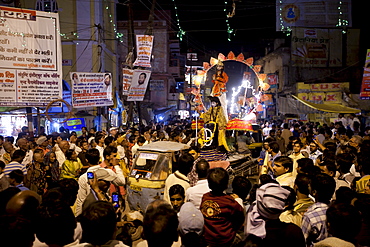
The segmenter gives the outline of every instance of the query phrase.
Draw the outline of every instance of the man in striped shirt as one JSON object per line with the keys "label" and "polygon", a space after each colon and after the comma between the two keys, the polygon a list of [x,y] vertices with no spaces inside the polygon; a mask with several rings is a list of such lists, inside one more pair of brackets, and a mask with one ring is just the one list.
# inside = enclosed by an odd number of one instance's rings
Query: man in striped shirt
{"label": "man in striped shirt", "polygon": [[26,153],[24,151],[20,150],[15,150],[13,154],[12,155],[11,162],[5,166],[4,173],[7,177],[11,171],[20,169],[23,173],[25,176],[27,173],[26,165],[22,164],[21,163],[25,157],[26,155]]}

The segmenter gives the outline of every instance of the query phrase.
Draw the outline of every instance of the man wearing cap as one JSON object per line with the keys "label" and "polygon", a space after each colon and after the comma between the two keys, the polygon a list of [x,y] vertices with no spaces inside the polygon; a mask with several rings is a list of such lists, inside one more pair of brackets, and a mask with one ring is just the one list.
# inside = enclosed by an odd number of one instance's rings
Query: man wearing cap
{"label": "man wearing cap", "polygon": [[[82,207],[84,202],[86,198],[91,192],[91,188],[87,178],[87,172],[94,172],[95,170],[100,169],[106,169],[99,165],[100,155],[98,150],[94,149],[91,149],[86,152],[86,158],[88,162],[91,167],[88,169],[86,173],[82,174],[79,178],[78,180],[79,188],[77,196],[76,205],[76,210],[75,215],[77,216],[81,214],[82,212]],[[125,180],[123,180],[119,177],[116,174],[117,178],[111,182],[115,185],[117,186],[121,186],[125,185]],[[113,173],[115,172],[111,170]]]}
{"label": "man wearing cap", "polygon": [[109,131],[110,131],[109,135],[114,137],[116,140],[116,136],[118,132],[118,127],[111,127]]}
{"label": "man wearing cap", "polygon": [[201,246],[201,236],[203,232],[204,223],[204,219],[202,214],[199,209],[197,209],[191,202],[187,202],[182,205],[178,216],[179,222],[179,231],[181,238],[182,246],[187,247],[196,247]]}
{"label": "man wearing cap", "polygon": [[39,149],[43,150],[44,155],[50,151],[47,147],[49,144],[49,143],[46,136],[39,136],[37,140],[36,139],[37,148],[35,149]]}
{"label": "man wearing cap", "polygon": [[93,172],[94,174],[94,179],[89,179],[89,184],[91,188],[91,192],[86,198],[84,202],[82,207],[84,211],[91,203],[92,203],[99,200],[108,201],[109,201],[110,197],[109,198],[108,192],[111,182],[118,178],[117,177],[117,176],[112,170],[103,168],[99,168]]}

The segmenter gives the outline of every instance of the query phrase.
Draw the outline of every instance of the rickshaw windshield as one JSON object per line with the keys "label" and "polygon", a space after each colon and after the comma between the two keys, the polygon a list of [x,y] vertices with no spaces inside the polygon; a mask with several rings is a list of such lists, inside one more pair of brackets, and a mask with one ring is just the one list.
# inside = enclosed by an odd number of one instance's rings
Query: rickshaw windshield
{"label": "rickshaw windshield", "polygon": [[167,178],[169,171],[169,158],[164,154],[153,153],[145,152],[140,152],[138,157],[137,157],[133,167],[131,171],[130,175],[136,178],[142,178],[152,180],[164,180]]}

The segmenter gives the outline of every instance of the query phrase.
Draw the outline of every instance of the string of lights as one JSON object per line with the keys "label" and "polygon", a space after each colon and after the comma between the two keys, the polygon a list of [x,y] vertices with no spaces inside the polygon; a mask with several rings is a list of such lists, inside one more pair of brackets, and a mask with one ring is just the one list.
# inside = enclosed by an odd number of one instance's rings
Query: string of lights
{"label": "string of lights", "polygon": [[226,21],[227,33],[228,37],[227,39],[229,42],[234,35],[235,37],[235,34],[234,29],[231,28],[229,23],[229,19],[230,17],[228,11],[227,13],[227,8],[226,8],[228,3],[227,0],[223,3],[225,3],[224,11],[226,16]]}
{"label": "string of lights", "polygon": [[183,38],[183,37],[186,33],[181,27],[178,13],[177,8],[177,6],[175,0],[172,0],[172,1],[174,5],[176,20],[177,27],[179,30],[177,34],[177,36],[180,40],[181,42]]}
{"label": "string of lights", "polygon": [[342,33],[344,34],[346,33],[345,26],[346,28],[349,24],[348,20],[344,19],[343,16],[343,12],[342,10],[343,6],[343,2],[341,1],[339,1],[338,9],[339,13],[338,21],[336,25],[336,27],[342,27],[343,29],[342,28]]}
{"label": "string of lights", "polygon": [[105,8],[108,12],[108,15],[110,19],[109,21],[112,25],[116,40],[117,38],[118,40],[118,41],[122,43],[124,42],[123,39],[123,34],[119,32],[118,32],[115,20],[113,20],[111,12],[108,1],[106,0],[105,1],[105,6],[106,4]]}
{"label": "string of lights", "polygon": [[290,35],[292,30],[290,26],[286,26],[284,25],[283,14],[283,9],[282,4],[283,6],[283,1],[281,0],[279,0],[279,19],[280,31],[281,31],[287,35],[288,36]]}

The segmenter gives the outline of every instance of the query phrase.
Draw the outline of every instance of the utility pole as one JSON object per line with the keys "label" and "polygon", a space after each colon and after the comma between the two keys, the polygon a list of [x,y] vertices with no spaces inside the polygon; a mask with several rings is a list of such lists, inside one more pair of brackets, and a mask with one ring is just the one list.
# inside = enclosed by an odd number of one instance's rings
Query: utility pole
{"label": "utility pole", "polygon": [[[127,66],[131,69],[132,69],[135,56],[134,51],[135,53],[135,43],[134,24],[133,17],[132,0],[128,0],[127,2],[128,10],[128,41]],[[130,101],[129,106],[127,122],[133,122],[133,103],[134,102]]]}

